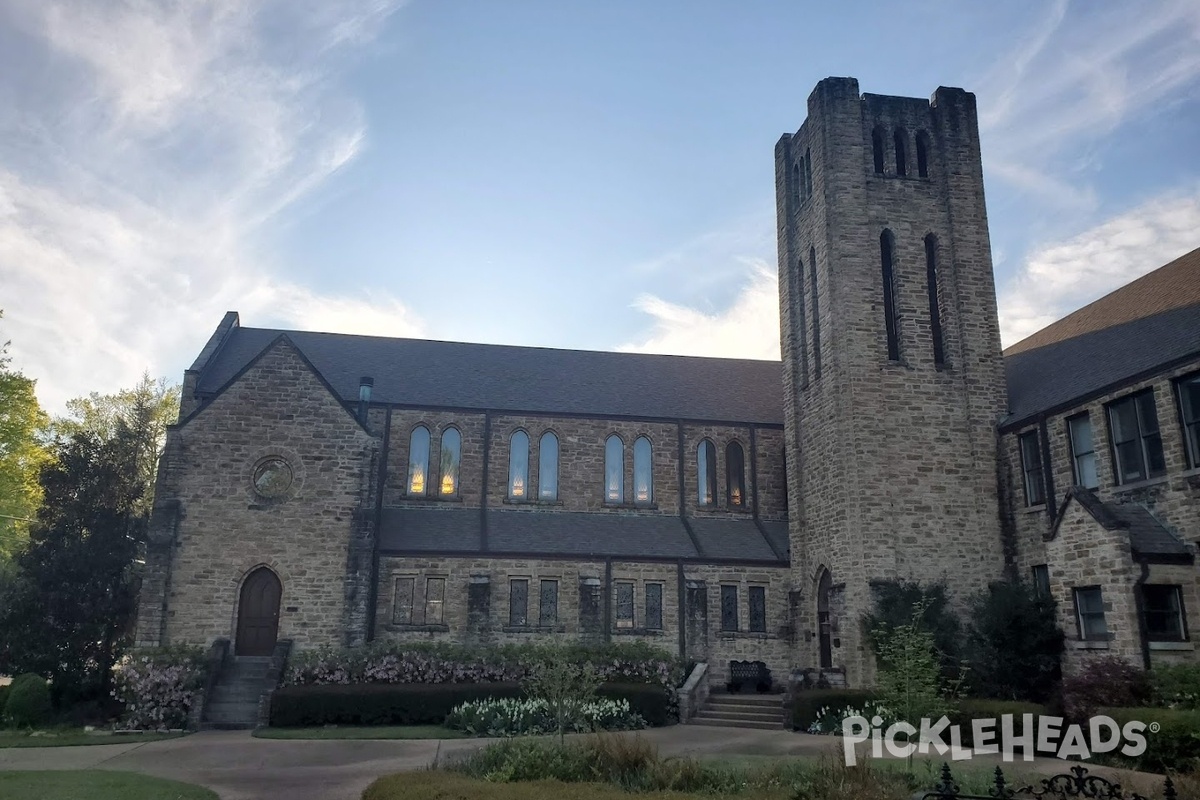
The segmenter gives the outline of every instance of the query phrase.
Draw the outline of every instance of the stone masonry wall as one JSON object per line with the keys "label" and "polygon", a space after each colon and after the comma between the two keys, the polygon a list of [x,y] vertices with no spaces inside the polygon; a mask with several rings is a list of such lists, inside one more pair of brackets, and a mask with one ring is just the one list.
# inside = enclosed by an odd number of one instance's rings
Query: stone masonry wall
{"label": "stone masonry wall", "polygon": [[[207,644],[219,636],[236,641],[237,603],[242,578],[262,564],[275,571],[283,585],[278,637],[293,639],[298,646],[349,643],[354,623],[347,614],[347,603],[361,600],[370,576],[347,570],[351,567],[349,545],[362,509],[373,507],[371,465],[378,444],[328,391],[286,341],[272,346],[238,381],[194,417],[174,430],[168,470],[179,509],[177,536],[171,545],[171,580],[165,606],[165,643]],[[253,491],[252,478],[256,465],[269,456],[285,458],[295,473],[291,488],[282,500],[267,500]]]}

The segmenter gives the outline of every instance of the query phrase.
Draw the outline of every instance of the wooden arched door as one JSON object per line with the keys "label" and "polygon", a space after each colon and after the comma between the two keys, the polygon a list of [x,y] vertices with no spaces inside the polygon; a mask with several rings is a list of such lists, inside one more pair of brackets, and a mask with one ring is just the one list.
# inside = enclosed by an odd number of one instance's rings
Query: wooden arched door
{"label": "wooden arched door", "polygon": [[277,636],[282,588],[279,580],[273,571],[266,567],[259,567],[245,579],[240,594],[235,654],[243,656],[268,656],[272,654]]}

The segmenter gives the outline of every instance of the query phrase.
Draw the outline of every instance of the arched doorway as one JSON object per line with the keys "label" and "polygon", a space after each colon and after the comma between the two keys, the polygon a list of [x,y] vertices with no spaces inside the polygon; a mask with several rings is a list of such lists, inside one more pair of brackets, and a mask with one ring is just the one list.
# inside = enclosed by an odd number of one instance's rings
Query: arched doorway
{"label": "arched doorway", "polygon": [[235,654],[242,656],[268,656],[272,654],[277,637],[282,587],[280,581],[273,571],[264,566],[254,570],[244,581],[240,593]]}
{"label": "arched doorway", "polygon": [[817,600],[817,606],[819,641],[819,665],[822,670],[832,669],[832,631],[830,609],[830,596],[832,588],[832,579],[828,569],[823,569],[818,583]]}

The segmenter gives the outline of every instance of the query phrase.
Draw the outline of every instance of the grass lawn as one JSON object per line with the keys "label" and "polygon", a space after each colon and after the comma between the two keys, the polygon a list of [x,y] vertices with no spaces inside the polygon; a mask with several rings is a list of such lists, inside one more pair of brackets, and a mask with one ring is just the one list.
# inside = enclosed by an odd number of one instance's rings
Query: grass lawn
{"label": "grass lawn", "polygon": [[[367,788],[363,795],[363,800],[500,800],[632,800],[649,800],[656,798],[678,800],[713,800],[714,794],[690,794],[675,792],[640,792],[633,794],[611,784],[583,783],[565,783],[557,781],[544,781],[500,783],[476,779],[445,771],[421,771],[395,774],[381,778]],[[754,800],[788,800],[791,793],[786,791],[774,792],[757,791],[753,795]]]}
{"label": "grass lawn", "polygon": [[0,771],[0,796],[8,800],[78,800],[83,797],[92,800],[218,800],[218,795],[211,791],[195,785],[124,772],[100,770],[81,771]]}
{"label": "grass lawn", "polygon": [[283,728],[260,728],[253,732],[253,737],[271,739],[306,740],[361,739],[455,739],[470,738],[466,733],[435,725],[409,725],[407,726],[346,726]]}
{"label": "grass lawn", "polygon": [[108,731],[84,732],[82,728],[60,728],[43,730],[35,736],[26,731],[0,730],[0,748],[27,747],[50,747],[128,743],[138,743],[178,738],[188,734],[184,733],[140,733],[114,734]]}

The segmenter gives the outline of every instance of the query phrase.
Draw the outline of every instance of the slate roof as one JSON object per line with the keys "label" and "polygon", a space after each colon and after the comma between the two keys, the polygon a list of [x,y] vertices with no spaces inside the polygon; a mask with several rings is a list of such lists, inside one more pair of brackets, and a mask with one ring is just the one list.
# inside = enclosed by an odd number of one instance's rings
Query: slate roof
{"label": "slate roof", "polygon": [[1010,414],[1003,424],[1007,428],[1017,426],[1041,413],[1064,409],[1095,395],[1105,393],[1144,374],[1150,374],[1173,362],[1182,362],[1191,357],[1200,357],[1200,303],[1097,330],[1005,358]]}
{"label": "slate roof", "polygon": [[745,561],[782,564],[751,519],[729,521],[689,519],[700,545],[699,551],[679,516],[665,515],[505,510],[487,510],[487,549],[482,549],[480,509],[384,508],[380,532],[380,547],[383,552],[420,552],[543,555]]}
{"label": "slate roof", "polygon": [[1196,249],[1058,320],[1005,350],[1006,357],[1128,322],[1178,308],[1200,304],[1200,248]]}
{"label": "slate roof", "polygon": [[1144,556],[1187,556],[1192,554],[1191,548],[1162,524],[1144,507],[1135,503],[1115,503],[1102,501],[1089,490],[1074,486],[1069,492],[1055,525],[1055,531],[1071,499],[1076,500],[1106,530],[1127,530],[1132,548],[1136,554]]}
{"label": "slate roof", "polygon": [[536,348],[239,327],[233,327],[217,352],[205,361],[196,387],[199,394],[216,393],[279,336],[286,335],[346,403],[357,402],[361,376],[374,378],[372,401],[412,406],[509,411],[783,424],[781,362]]}

